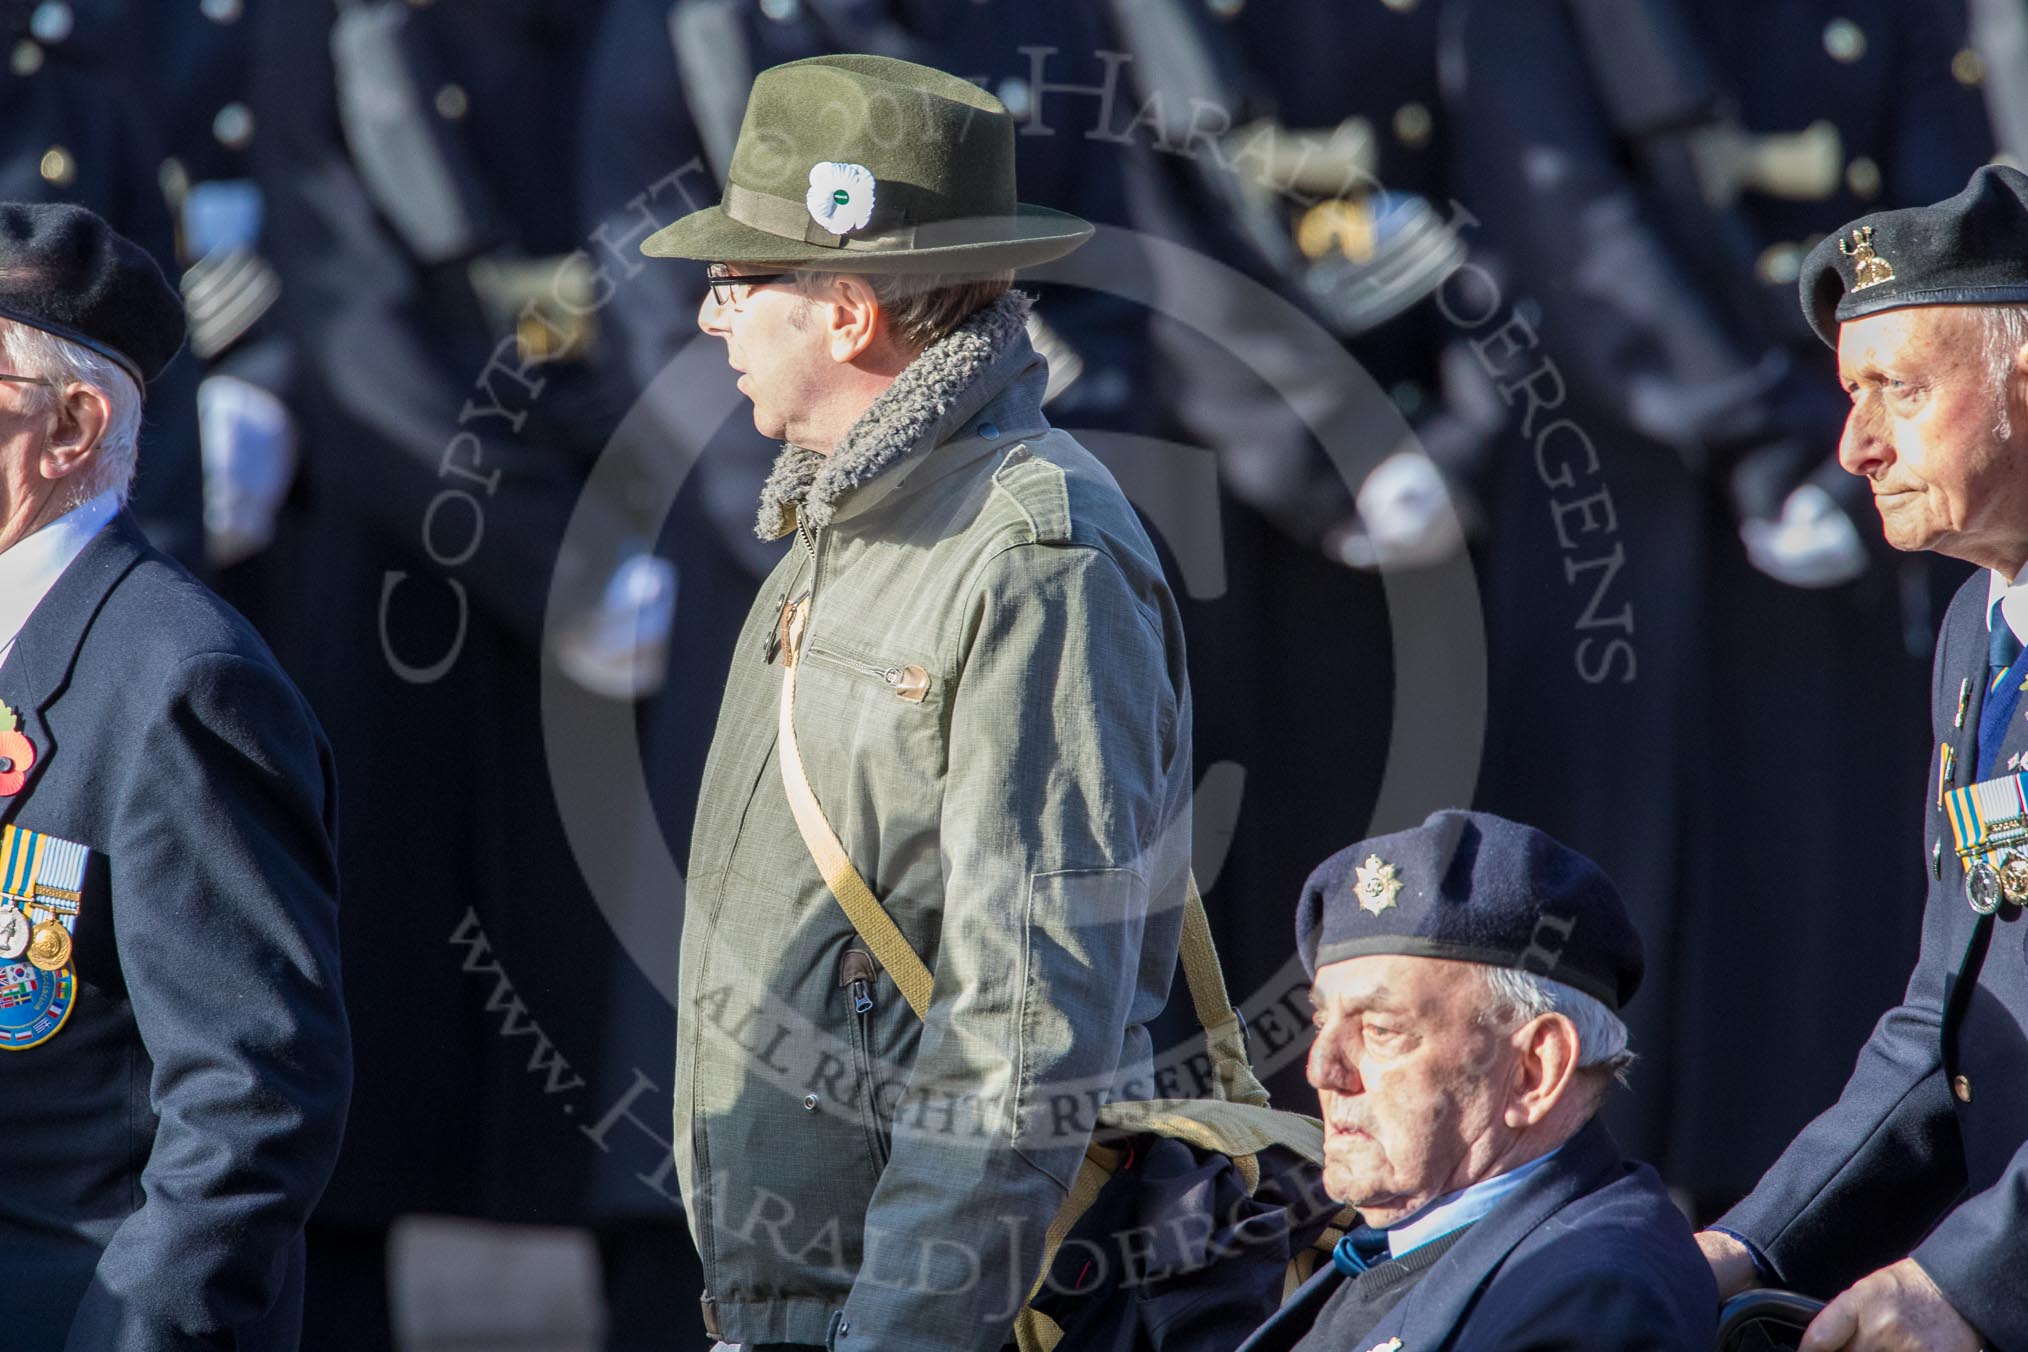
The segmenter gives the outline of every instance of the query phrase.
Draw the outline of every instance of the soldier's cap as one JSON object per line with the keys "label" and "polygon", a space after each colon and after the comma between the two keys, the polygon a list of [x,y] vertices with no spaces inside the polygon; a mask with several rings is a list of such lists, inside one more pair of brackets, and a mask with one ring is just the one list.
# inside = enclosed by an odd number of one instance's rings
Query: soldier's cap
{"label": "soldier's cap", "polygon": [[1538,829],[1483,812],[1439,810],[1418,827],[1362,841],[1331,856],[1309,876],[1298,903],[1295,926],[1298,951],[1312,979],[1321,966],[1366,955],[1399,955],[1449,959],[1524,970],[1564,983],[1618,1011],[1634,995],[1644,971],[1643,947],[1613,883],[1594,862]]}
{"label": "soldier's cap", "polygon": [[919,64],[882,56],[849,54],[814,57],[773,67],[756,76],[733,153],[721,202],[680,218],[641,243],[643,255],[848,272],[993,273],[1042,263],[1068,253],[1089,238],[1093,227],[1079,217],[1015,200],[1015,123],[1001,101],[965,80]]}
{"label": "soldier's cap", "polygon": [[1890,310],[1914,306],[2028,303],[2028,176],[2009,166],[1987,165],[1975,171],[1966,187],[1952,198],[1927,206],[1884,211],[1861,217],[1815,245],[1805,258],[1799,274],[1800,302],[1813,329],[1828,346],[1837,347],[1839,323]]}
{"label": "soldier's cap", "polygon": [[120,365],[143,387],[169,363],[185,341],[185,314],[181,299],[148,251],[113,230],[100,216],[80,206],[58,203],[0,203],[0,316],[68,339]]}

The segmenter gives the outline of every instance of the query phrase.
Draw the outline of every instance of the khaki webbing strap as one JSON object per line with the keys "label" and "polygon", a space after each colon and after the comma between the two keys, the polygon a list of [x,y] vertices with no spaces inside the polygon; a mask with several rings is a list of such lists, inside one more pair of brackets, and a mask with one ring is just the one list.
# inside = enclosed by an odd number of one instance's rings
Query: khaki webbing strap
{"label": "khaki webbing strap", "polygon": [[797,652],[809,604],[804,598],[785,616],[784,671],[779,709],[778,750],[783,785],[799,831],[826,884],[876,958],[919,1018],[926,1018],[933,991],[933,975],[854,866],[817,801],[800,756],[794,729],[794,701],[797,672]]}
{"label": "khaki webbing strap", "polygon": [[1062,1328],[1046,1314],[1026,1306],[1017,1315],[1013,1332],[1018,1352],[1053,1352],[1061,1344],[1064,1334]]}
{"label": "khaki webbing strap", "polygon": [[1200,1026],[1208,1030],[1237,1020],[1224,980],[1206,911],[1193,872],[1187,876],[1181,943],[1181,956],[1186,982]]}
{"label": "khaki webbing strap", "polygon": [[1073,1184],[1046,1232],[1040,1269],[1027,1298],[1030,1303],[1043,1288],[1055,1259],[1071,1230],[1095,1202],[1104,1186],[1114,1176],[1125,1152],[1093,1144],[1088,1149]]}
{"label": "khaki webbing strap", "polygon": [[[1248,1168],[1239,1162],[1275,1146],[1286,1149],[1315,1165],[1323,1164],[1323,1126],[1319,1119],[1265,1106],[1212,1099],[1171,1099],[1107,1103],[1098,1112],[1099,1125],[1115,1132],[1153,1135],[1184,1142],[1204,1150],[1232,1157],[1244,1175]],[[1249,1193],[1258,1181],[1249,1182]]]}
{"label": "khaki webbing strap", "polygon": [[1206,1052],[1213,1065],[1221,1097],[1237,1102],[1266,1105],[1270,1095],[1253,1073],[1246,1047],[1243,1021],[1231,1002],[1205,908],[1192,870],[1187,876],[1180,953],[1186,983],[1198,1019],[1206,1034]]}

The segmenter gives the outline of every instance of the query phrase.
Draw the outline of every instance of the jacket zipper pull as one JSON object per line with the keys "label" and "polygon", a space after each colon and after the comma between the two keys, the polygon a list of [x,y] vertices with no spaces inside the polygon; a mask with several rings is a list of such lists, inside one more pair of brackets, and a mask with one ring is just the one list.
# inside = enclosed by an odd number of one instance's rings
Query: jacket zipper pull
{"label": "jacket zipper pull", "polygon": [[781,647],[782,625],[782,617],[788,603],[788,593],[785,591],[780,594],[775,612],[762,645],[763,663],[772,664],[778,655]]}
{"label": "jacket zipper pull", "polygon": [[874,1002],[869,992],[874,969],[871,957],[865,951],[855,948],[846,950],[841,961],[840,984],[848,989],[853,1011],[856,1015],[866,1015],[874,1009]]}

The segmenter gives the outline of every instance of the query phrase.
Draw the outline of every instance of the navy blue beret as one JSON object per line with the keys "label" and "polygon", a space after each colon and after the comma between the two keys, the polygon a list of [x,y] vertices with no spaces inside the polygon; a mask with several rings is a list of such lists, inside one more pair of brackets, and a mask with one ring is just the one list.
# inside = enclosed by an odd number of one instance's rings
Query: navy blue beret
{"label": "navy blue beret", "polygon": [[1887,310],[1924,305],[2028,303],[2028,176],[2010,167],[1988,165],[1976,170],[1964,191],[1933,205],[1880,212],[1860,218],[1812,247],[1798,276],[1801,305],[1813,329],[1826,344],[1836,348],[1839,323]]}
{"label": "navy blue beret", "polygon": [[1488,813],[1445,810],[1434,813],[1420,827],[1363,841],[1332,856],[1310,874],[1295,914],[1298,950],[1312,979],[1321,965],[1361,956],[1385,954],[1455,959],[1532,971],[1578,989],[1617,1011],[1632,997],[1643,975],[1643,947],[1613,883],[1595,863],[1539,830]]}
{"label": "navy blue beret", "polygon": [[91,211],[71,204],[0,203],[0,316],[67,338],[119,364],[144,385],[166,366],[184,342],[185,318],[182,300],[151,256]]}

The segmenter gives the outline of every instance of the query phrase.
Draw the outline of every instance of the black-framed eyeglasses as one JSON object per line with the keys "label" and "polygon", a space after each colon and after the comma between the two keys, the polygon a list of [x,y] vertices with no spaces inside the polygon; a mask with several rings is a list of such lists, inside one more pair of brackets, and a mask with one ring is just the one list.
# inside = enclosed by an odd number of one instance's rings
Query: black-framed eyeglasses
{"label": "black-framed eyeglasses", "polygon": [[30,385],[40,385],[54,389],[54,382],[46,378],[0,373],[0,382],[6,382]]}
{"label": "black-framed eyeglasses", "polygon": [[742,289],[792,278],[795,274],[791,272],[751,273],[734,274],[726,263],[712,263],[707,265],[707,280],[716,303],[720,305],[735,305],[745,299],[748,292]]}

